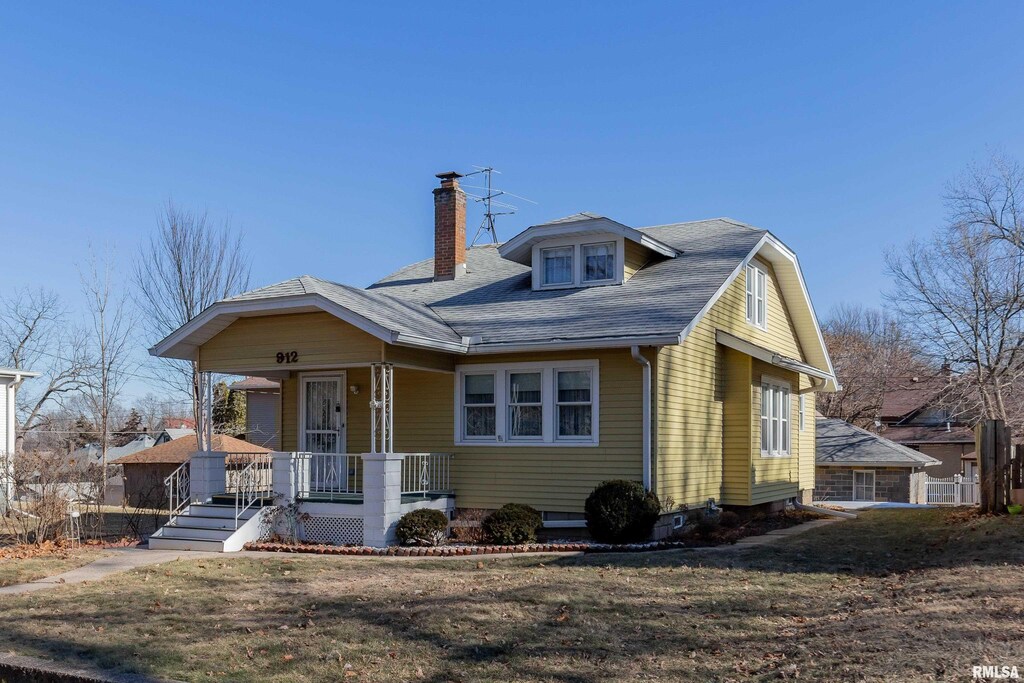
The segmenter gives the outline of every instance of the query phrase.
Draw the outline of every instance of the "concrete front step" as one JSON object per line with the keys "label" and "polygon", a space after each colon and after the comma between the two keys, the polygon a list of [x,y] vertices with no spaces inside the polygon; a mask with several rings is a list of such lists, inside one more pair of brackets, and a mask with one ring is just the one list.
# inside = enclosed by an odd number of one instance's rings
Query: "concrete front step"
{"label": "concrete front step", "polygon": [[253,507],[241,513],[236,526],[234,505],[203,503],[190,505],[186,512],[174,518],[172,522],[158,529],[149,539],[149,549],[186,550],[196,550],[220,552],[233,552],[241,549],[246,542],[257,540],[261,532],[260,527],[267,507]]}
{"label": "concrete front step", "polygon": [[148,545],[149,549],[154,550],[185,550],[196,551],[225,552],[225,543],[220,541],[205,539],[171,538],[163,538],[151,536]]}

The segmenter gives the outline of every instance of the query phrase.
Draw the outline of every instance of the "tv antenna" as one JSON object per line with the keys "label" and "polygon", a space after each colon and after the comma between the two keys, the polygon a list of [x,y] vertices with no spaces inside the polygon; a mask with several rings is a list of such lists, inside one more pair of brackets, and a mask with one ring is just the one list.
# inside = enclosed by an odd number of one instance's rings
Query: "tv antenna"
{"label": "tv antenna", "polygon": [[502,190],[494,188],[492,182],[492,175],[502,173],[491,167],[474,166],[476,170],[465,175],[466,177],[481,174],[485,176],[484,186],[463,186],[472,189],[483,191],[483,195],[465,193],[474,201],[484,204],[485,210],[483,219],[470,245],[474,247],[481,238],[489,237],[492,243],[498,243],[498,239],[495,224],[495,217],[502,215],[514,215],[518,209],[515,205],[502,201],[496,201],[497,198],[505,196],[513,197],[536,205],[536,202],[521,196]]}

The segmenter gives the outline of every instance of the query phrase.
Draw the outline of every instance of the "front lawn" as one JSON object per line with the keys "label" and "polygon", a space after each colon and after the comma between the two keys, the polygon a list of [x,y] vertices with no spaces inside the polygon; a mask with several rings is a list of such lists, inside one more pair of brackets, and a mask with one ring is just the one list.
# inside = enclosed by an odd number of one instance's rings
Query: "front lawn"
{"label": "front lawn", "polygon": [[231,556],[178,562],[141,569],[96,583],[1,600],[0,649],[194,681],[427,681],[782,680],[968,680],[973,664],[1024,665],[1024,518],[967,519],[963,513],[941,510],[878,510],[761,548],[515,559],[421,560],[356,559],[313,556]]}
{"label": "front lawn", "polygon": [[85,546],[72,549],[59,547],[49,544],[38,547],[34,546],[0,547],[0,587],[29,582],[38,579],[63,573],[100,559],[108,554],[97,546]]}

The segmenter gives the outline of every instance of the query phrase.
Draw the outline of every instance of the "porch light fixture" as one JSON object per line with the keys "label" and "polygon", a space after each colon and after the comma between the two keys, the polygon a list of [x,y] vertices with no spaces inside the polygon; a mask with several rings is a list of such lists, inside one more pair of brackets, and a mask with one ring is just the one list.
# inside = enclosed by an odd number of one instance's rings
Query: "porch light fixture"
{"label": "porch light fixture", "polygon": [[360,394],[360,386],[357,384],[353,384],[349,386],[349,390],[351,394],[356,395]]}

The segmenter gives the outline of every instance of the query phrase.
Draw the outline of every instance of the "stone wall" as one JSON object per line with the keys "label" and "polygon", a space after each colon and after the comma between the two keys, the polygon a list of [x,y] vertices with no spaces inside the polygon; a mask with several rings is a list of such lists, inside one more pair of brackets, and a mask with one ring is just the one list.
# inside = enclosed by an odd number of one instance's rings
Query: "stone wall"
{"label": "stone wall", "polygon": [[854,470],[871,470],[875,472],[875,500],[879,502],[910,502],[910,480],[911,468],[879,467],[820,467],[816,467],[816,485],[814,493],[815,500],[854,501],[853,491]]}

